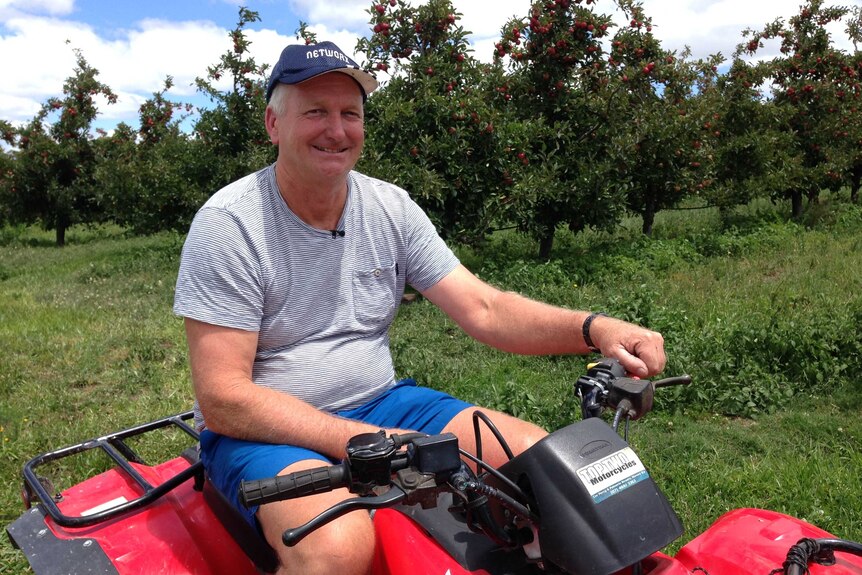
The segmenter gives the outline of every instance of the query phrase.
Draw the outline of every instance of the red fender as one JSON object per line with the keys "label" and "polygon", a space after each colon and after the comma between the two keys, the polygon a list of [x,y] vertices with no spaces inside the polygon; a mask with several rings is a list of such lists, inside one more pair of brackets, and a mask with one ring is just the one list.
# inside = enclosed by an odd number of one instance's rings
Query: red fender
{"label": "red fender", "polygon": [[[711,575],[767,575],[773,570],[782,566],[789,548],[803,538],[836,538],[827,532],[801,520],[777,512],[758,509],[744,508],[729,512],[722,516],[707,530],[687,544],[676,554],[676,558],[691,570],[698,568]],[[836,552],[836,565],[828,566],[810,565],[810,575],[862,575],[862,557]]]}
{"label": "red fender", "polygon": [[[143,509],[118,518],[88,527],[70,528],[59,526],[47,515],[42,522],[39,506],[33,507],[27,514],[39,514],[38,522],[27,523],[42,532],[46,526],[57,542],[58,556],[42,552],[29,557],[30,561],[44,561],[46,565],[33,565],[35,573],[61,571],[63,561],[90,561],[94,556],[74,553],[78,547],[97,553],[97,561],[107,560],[118,573],[157,573],[165,575],[181,575],[256,574],[257,570],[214,515],[199,492],[194,491],[192,481],[187,481]],[[116,505],[119,499],[132,500],[140,496],[140,489],[126,474],[110,470],[82,482],[64,491],[58,505],[63,513],[70,516],[78,516],[102,506]],[[150,485],[156,486],[190,466],[182,457],[151,467],[131,463]],[[93,565],[67,565],[69,572],[84,572]],[[33,537],[45,543],[48,532],[37,533]],[[21,533],[22,541],[27,539],[27,533]]]}

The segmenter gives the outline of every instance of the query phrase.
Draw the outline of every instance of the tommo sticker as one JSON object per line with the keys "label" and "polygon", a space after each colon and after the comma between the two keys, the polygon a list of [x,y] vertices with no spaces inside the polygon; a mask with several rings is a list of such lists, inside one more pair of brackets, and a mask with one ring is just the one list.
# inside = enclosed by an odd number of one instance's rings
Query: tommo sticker
{"label": "tommo sticker", "polygon": [[577,471],[579,477],[596,504],[650,477],[645,468],[631,448],[627,447],[584,467]]}

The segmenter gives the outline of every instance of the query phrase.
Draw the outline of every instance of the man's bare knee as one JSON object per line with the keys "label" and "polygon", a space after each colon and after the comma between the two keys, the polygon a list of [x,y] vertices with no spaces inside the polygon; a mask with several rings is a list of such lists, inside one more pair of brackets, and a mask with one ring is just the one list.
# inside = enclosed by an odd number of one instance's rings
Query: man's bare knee
{"label": "man's bare knee", "polygon": [[367,575],[371,569],[375,545],[375,537],[372,523],[367,511],[354,511],[316,530],[291,549],[280,544],[279,555],[281,563],[279,575],[291,575],[296,574],[311,575],[336,573],[347,575]]}
{"label": "man's bare knee", "polygon": [[[374,552],[375,538],[373,524],[367,511],[353,511],[331,522],[312,532],[295,546],[287,548],[282,541],[282,533],[287,529],[300,526],[335,504],[351,496],[345,488],[334,491],[265,505],[259,508],[257,516],[267,541],[278,553],[281,564],[280,575],[295,574],[307,575],[337,573],[347,575],[366,575],[370,570]],[[301,461],[283,470],[281,474],[319,466],[321,461]]]}

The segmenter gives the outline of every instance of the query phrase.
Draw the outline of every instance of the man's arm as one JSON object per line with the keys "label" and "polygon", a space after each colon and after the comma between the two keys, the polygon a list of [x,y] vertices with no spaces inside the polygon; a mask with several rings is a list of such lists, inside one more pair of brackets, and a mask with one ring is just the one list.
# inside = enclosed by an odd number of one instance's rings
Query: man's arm
{"label": "man's arm", "polygon": [[218,326],[186,318],[185,323],[194,390],[208,429],[217,433],[247,440],[297,445],[337,458],[345,457],[344,449],[350,437],[361,433],[378,431],[377,427],[329,415],[290,395],[255,385],[252,380],[252,368],[257,346],[258,333]]}
{"label": "man's arm", "polygon": [[[439,307],[475,339],[501,350],[521,354],[586,354],[589,350],[582,334],[582,326],[590,312],[569,310],[535,301],[511,292],[500,291],[479,279],[461,264],[422,294]],[[594,319],[590,327],[590,335],[594,345],[606,356],[617,358],[630,373],[645,377],[661,372],[666,362],[662,337],[659,333],[613,318],[600,316]]]}

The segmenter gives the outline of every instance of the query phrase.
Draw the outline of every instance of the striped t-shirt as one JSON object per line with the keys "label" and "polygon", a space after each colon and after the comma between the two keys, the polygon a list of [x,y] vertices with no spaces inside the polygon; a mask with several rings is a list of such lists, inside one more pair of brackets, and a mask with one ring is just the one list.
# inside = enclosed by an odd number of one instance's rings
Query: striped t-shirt
{"label": "striped t-shirt", "polygon": [[[395,316],[406,283],[421,291],[431,287],[455,268],[459,261],[434,230],[433,224],[405,191],[393,185],[351,171],[348,180],[348,197],[338,228],[344,235],[310,227],[291,211],[278,191],[273,165],[234,182],[213,195],[197,213],[184,244],[175,294],[174,312],[178,315],[217,325],[258,332],[258,344],[252,376],[256,384],[286,392],[318,408],[330,412],[359,406],[396,383],[389,347],[388,329]],[[199,428],[204,424],[196,404],[196,422]]]}

